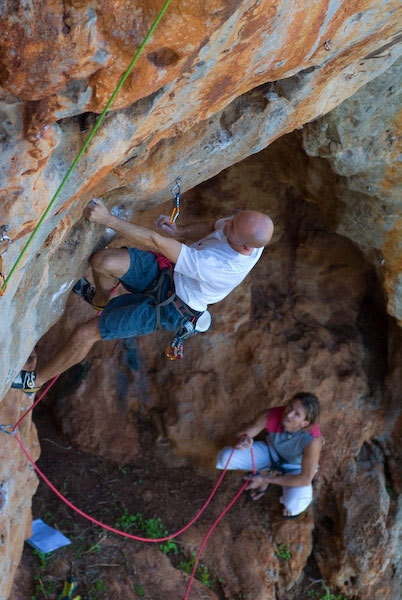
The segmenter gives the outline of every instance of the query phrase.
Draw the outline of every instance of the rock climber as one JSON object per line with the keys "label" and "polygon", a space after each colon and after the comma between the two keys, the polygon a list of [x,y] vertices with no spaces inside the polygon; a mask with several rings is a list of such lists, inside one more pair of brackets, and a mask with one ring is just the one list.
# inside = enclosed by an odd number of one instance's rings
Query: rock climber
{"label": "rock climber", "polygon": [[[317,470],[322,444],[322,437],[319,429],[315,422],[320,412],[320,403],[314,394],[301,392],[294,395],[286,405],[271,408],[261,414],[237,436],[238,442],[227,468],[231,470],[252,470],[253,464],[251,448],[254,456],[254,464],[257,474],[245,476],[245,480],[250,482],[246,489],[252,499],[256,500],[263,496],[269,484],[282,485],[282,494],[280,501],[284,506],[283,515],[288,518],[294,518],[304,512],[310,504],[313,496],[312,481]],[[218,469],[224,469],[233,447],[226,447],[219,452],[216,465]],[[254,441],[254,437],[263,431],[267,433],[265,441]]]}
{"label": "rock climber", "polygon": [[[220,301],[239,285],[256,263],[273,235],[273,224],[269,216],[257,211],[247,209],[225,219],[211,220],[179,226],[164,215],[160,215],[155,224],[156,231],[126,221],[111,214],[101,199],[96,198],[87,205],[83,212],[86,218],[95,223],[112,229],[135,247],[113,248],[97,252],[89,259],[93,273],[94,287],[85,280],[80,289],[80,281],[73,289],[101,314],[79,325],[68,342],[45,367],[38,372],[22,370],[11,386],[29,393],[37,391],[46,382],[84,359],[95,342],[133,337],[150,333],[158,329],[175,330],[203,315],[209,305]],[[110,299],[110,292],[119,281],[128,293]],[[170,276],[166,276],[167,266],[171,265]],[[189,246],[180,240],[193,242]]]}

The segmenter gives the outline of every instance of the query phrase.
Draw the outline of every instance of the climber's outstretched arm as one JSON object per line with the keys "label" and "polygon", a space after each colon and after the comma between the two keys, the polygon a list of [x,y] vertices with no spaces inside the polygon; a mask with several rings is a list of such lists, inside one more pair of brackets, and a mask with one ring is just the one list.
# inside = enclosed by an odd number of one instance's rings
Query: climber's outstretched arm
{"label": "climber's outstretched arm", "polygon": [[112,215],[100,199],[93,199],[82,212],[88,220],[112,229],[125,238],[132,244],[146,250],[163,254],[174,263],[177,261],[182,245],[178,240],[171,238],[167,238],[152,230],[121,219]]}
{"label": "climber's outstretched arm", "polygon": [[216,219],[209,219],[205,221],[199,221],[193,222],[183,225],[178,225],[175,223],[171,223],[169,217],[161,214],[155,222],[155,228],[172,238],[185,242],[187,240],[193,242],[197,241],[205,237],[214,231]]}

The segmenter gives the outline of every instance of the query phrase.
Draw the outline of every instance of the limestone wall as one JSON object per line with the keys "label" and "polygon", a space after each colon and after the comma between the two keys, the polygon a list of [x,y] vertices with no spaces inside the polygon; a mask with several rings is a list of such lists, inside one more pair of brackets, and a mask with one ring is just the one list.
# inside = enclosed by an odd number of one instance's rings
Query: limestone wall
{"label": "limestone wall", "polygon": [[[98,194],[121,215],[148,223],[169,195],[176,176],[182,175],[189,215],[227,213],[240,203],[272,212],[278,224],[277,236],[259,274],[259,284],[239,290],[227,306],[218,309],[214,333],[205,341],[195,340],[187,359],[197,366],[194,379],[177,381],[183,392],[164,414],[166,433],[179,453],[199,460],[189,413],[203,432],[215,418],[197,404],[198,395],[219,397],[221,410],[232,404],[231,390],[237,390],[236,415],[242,416],[244,394],[254,397],[253,409],[287,395],[293,386],[312,385],[322,394],[328,411],[340,391],[345,412],[351,414],[351,442],[341,457],[326,459],[329,487],[320,497],[321,525],[335,541],[320,550],[323,571],[332,581],[367,598],[384,583],[384,597],[392,597],[391,569],[395,558],[394,508],[384,495],[384,463],[394,491],[400,493],[398,462],[398,411],[401,370],[400,336],[396,324],[401,321],[401,217],[398,166],[400,118],[400,3],[395,0],[382,2],[318,1],[314,3],[233,0],[222,2],[173,1],[106,119],[23,258],[0,301],[1,385],[0,423],[9,423],[25,408],[27,397],[7,389],[39,340],[63,314],[73,282],[85,271],[89,254],[111,236],[81,219],[82,207]],[[70,2],[5,3],[0,10],[1,51],[0,128],[0,225],[7,224],[12,243],[3,261],[6,276],[69,168],[160,8],[160,3],[144,1],[131,6],[117,1]],[[4,452],[0,480],[5,501],[0,504],[2,551],[1,588],[8,590],[30,520],[29,502],[37,483],[8,435],[2,434]],[[379,580],[359,578],[366,561],[357,558],[355,515],[359,508],[349,493],[358,484],[369,490],[371,465],[377,465],[374,497],[382,499],[370,522],[379,522],[386,533],[368,542],[367,560],[376,553],[374,564],[382,564]],[[144,388],[148,406],[160,405],[159,391],[170,374],[152,340],[140,342],[147,360],[157,372]],[[231,338],[234,369],[222,388],[211,379],[210,366]],[[289,221],[288,210],[316,229],[317,218],[294,204],[306,200],[318,204],[321,235],[300,234],[296,220]],[[192,189],[266,147],[264,155],[214,184]],[[226,433],[232,415],[211,433],[201,461],[209,460]],[[63,320],[62,331],[42,344],[40,360],[65,339],[75,321]],[[144,380],[128,382],[134,408],[143,409]],[[71,410],[68,417],[71,434],[76,444],[84,444]],[[22,432],[26,444],[37,447],[29,418]],[[344,281],[332,284],[324,275],[335,268],[344,273]],[[334,433],[344,434],[344,421],[331,411],[328,420],[335,419]],[[91,450],[103,453],[101,422]],[[346,550],[331,564],[330,549],[338,545]],[[336,310],[323,292],[328,287],[341,305]],[[10,538],[10,528],[17,506],[19,531]],[[336,332],[340,329],[355,332],[346,345]],[[387,331],[385,347],[377,327]],[[255,395],[252,381],[258,381],[260,394]],[[274,189],[277,197],[264,192],[267,185]],[[364,409],[368,403],[371,413],[365,420]],[[201,345],[208,344],[208,352],[200,354]],[[343,523],[340,530],[331,529],[333,523]],[[268,349],[279,344],[272,358]],[[350,240],[339,243],[339,234]]]}

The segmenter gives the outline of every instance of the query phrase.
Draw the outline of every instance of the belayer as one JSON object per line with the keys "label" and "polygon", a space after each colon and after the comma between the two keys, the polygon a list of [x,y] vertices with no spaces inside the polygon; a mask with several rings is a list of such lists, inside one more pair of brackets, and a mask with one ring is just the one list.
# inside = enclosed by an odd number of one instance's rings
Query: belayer
{"label": "belayer", "polygon": [[[246,489],[253,500],[259,499],[265,492],[270,484],[282,486],[280,502],[284,505],[283,516],[287,518],[293,518],[303,513],[311,503],[313,496],[312,481],[317,470],[323,440],[316,420],[321,410],[319,401],[313,393],[298,392],[283,406],[272,407],[261,414],[238,435],[239,441],[232,455],[232,447],[223,448],[218,454],[216,468],[224,469],[231,454],[231,458],[227,469],[232,470],[251,470],[254,465],[258,472],[245,478],[249,483]],[[266,435],[265,440],[256,441],[252,438],[264,431]],[[245,450],[252,448],[253,458],[250,452]]]}
{"label": "belayer", "polygon": [[[93,271],[94,287],[82,279],[74,289],[101,314],[78,326],[67,343],[46,366],[38,372],[22,370],[11,386],[29,393],[38,391],[46,382],[83,360],[95,342],[140,336],[161,329],[180,332],[170,351],[180,353],[180,340],[197,328],[197,322],[204,322],[208,305],[221,301],[242,281],[257,262],[273,234],[273,223],[266,214],[252,210],[245,210],[225,219],[202,221],[180,226],[162,214],[155,223],[156,231],[124,220],[112,215],[100,199],[93,199],[82,212],[90,221],[112,229],[134,246],[139,245],[142,249],[131,247],[102,250],[94,254],[89,261]],[[110,299],[111,292],[118,281],[129,293]],[[182,243],[183,239],[193,242],[189,245]],[[205,326],[201,324],[200,330],[205,330]]]}

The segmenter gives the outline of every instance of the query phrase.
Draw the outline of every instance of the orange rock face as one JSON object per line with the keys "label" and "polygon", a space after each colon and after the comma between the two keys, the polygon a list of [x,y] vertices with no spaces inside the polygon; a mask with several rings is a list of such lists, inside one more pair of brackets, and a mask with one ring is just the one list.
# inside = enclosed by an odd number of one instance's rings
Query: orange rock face
{"label": "orange rock face", "polygon": [[[31,420],[31,413],[28,413],[33,401],[32,397],[27,395],[21,400],[21,393],[12,389],[1,402],[1,424],[7,426],[1,433],[2,439],[0,450],[1,477],[0,482],[0,524],[1,528],[0,545],[0,560],[2,567],[2,596],[8,599],[12,583],[12,577],[21,557],[24,540],[31,535],[31,497],[35,493],[38,482],[33,469],[21,449],[14,436],[13,427],[28,412],[16,431],[23,446],[33,461],[39,459],[40,447],[36,429]],[[31,369],[35,368],[36,357],[27,362],[26,367]]]}
{"label": "orange rock face", "polygon": [[[384,481],[391,473],[392,488],[400,489],[398,426],[394,424],[401,378],[400,338],[393,320],[402,321],[400,205],[397,164],[400,121],[399,68],[401,6],[397,0],[352,2],[300,2],[248,1],[172,2],[81,160],[69,171],[115,88],[162,6],[162,2],[47,0],[33,4],[9,2],[0,8],[0,140],[1,146],[0,225],[8,224],[12,243],[3,258],[4,275],[12,274],[0,303],[2,398],[38,340],[62,316],[73,283],[86,269],[88,256],[111,237],[80,218],[86,201],[99,194],[120,216],[151,224],[150,213],[168,199],[176,175],[183,175],[183,190],[188,191],[296,129],[304,129],[270,147],[265,156],[186,196],[188,216],[223,214],[241,206],[271,211],[277,223],[276,239],[251,280],[217,308],[213,333],[190,340],[183,363],[174,369],[160,357],[167,338],[163,333],[131,344],[118,343],[93,350],[86,367],[90,375],[78,386],[82,371],[72,374],[67,413],[58,403],[59,419],[75,443],[98,454],[106,453],[108,424],[121,433],[121,444],[113,449],[114,460],[127,461],[137,448],[138,438],[127,416],[131,411],[155,409],[163,417],[161,429],[179,453],[205,465],[211,463],[218,446],[231,436],[233,423],[303,387],[315,387],[326,409],[322,425],[329,439],[318,484],[319,529],[332,542],[316,551],[329,580],[366,599],[373,593],[393,597],[386,535],[371,536],[366,554],[378,566],[381,579],[360,576],[366,565],[352,541],[358,534],[354,521],[364,517],[350,492],[357,483],[369,494],[367,462],[376,461],[376,489],[382,500],[367,521],[392,529],[396,503],[383,495]],[[3,590],[8,588],[29,520],[29,498],[36,486],[32,474],[7,483],[21,491],[21,522],[14,548],[4,551]],[[42,361],[68,336],[77,321],[88,316],[70,299],[64,321],[40,348]],[[108,419],[95,418],[92,436],[83,435],[81,424],[93,418],[93,405],[86,399],[95,379],[101,383],[98,395]],[[6,483],[21,459],[7,435],[1,477]],[[1,400],[0,422],[9,423],[9,401],[17,412],[27,399],[15,393]],[[53,197],[54,202],[35,237],[26,242]],[[11,513],[2,504],[0,522],[7,535]],[[116,368],[125,384],[118,389],[108,374]],[[333,547],[347,549],[337,554],[337,567],[327,558]],[[33,446],[35,435],[28,424],[25,442]],[[299,208],[303,198],[315,203],[319,208]],[[264,575],[252,592],[264,595]],[[374,412],[391,406],[386,420]],[[346,446],[338,449],[338,436],[347,438]],[[284,191],[283,184],[293,186],[292,194]],[[380,438],[382,455],[374,448]],[[166,382],[175,383],[174,395]],[[385,318],[384,301],[391,319]]]}
{"label": "orange rock face", "polygon": [[[395,410],[384,412],[388,402],[397,401],[397,385],[386,391],[387,378],[397,376],[398,368],[388,368],[388,344],[399,343],[391,328],[387,335],[385,303],[381,296],[381,282],[361,252],[348,239],[328,231],[326,219],[317,207],[300,199],[291,188],[268,176],[268,167],[277,173],[287,143],[289,156],[293,140],[284,140],[205,184],[194,194],[185,195],[183,219],[191,220],[204,205],[206,214],[221,214],[220,199],[225,197],[228,213],[239,206],[256,208],[269,213],[275,222],[275,234],[262,259],[245,283],[220,304],[212,307],[213,327],[209,332],[187,340],[183,360],[173,364],[162,356],[171,334],[163,331],[141,339],[97,344],[84,362],[61,377],[60,387],[48,396],[62,429],[83,451],[100,454],[121,464],[134,458],[138,450],[137,436],[130,417],[134,411],[149,415],[155,423],[159,441],[168,441],[178,454],[213,473],[215,454],[223,444],[234,442],[235,431],[267,407],[282,403],[299,390],[311,390],[318,395],[324,409],[319,423],[326,441],[315,483],[314,523],[311,514],[300,522],[271,521],[269,533],[258,523],[248,523],[241,531],[226,523],[218,541],[206,550],[206,557],[221,573],[228,595],[241,588],[254,598],[273,597],[276,585],[293,586],[303,571],[312,548],[312,531],[314,524],[320,537],[313,550],[326,582],[368,600],[381,589],[386,598],[392,598],[393,529],[396,525],[396,496],[388,496],[386,485],[396,491],[402,480],[395,460],[400,454],[396,441]],[[75,324],[93,315],[90,308],[74,295],[70,296],[65,315],[38,346],[39,361],[45,362],[64,341]],[[279,569],[274,544],[290,544],[291,560]],[[186,544],[196,549],[206,532],[197,528],[185,535]],[[278,493],[266,500],[271,509],[278,504]],[[242,559],[246,547],[247,555],[255,557],[252,566]],[[146,216],[149,224],[155,216],[155,210]]]}

